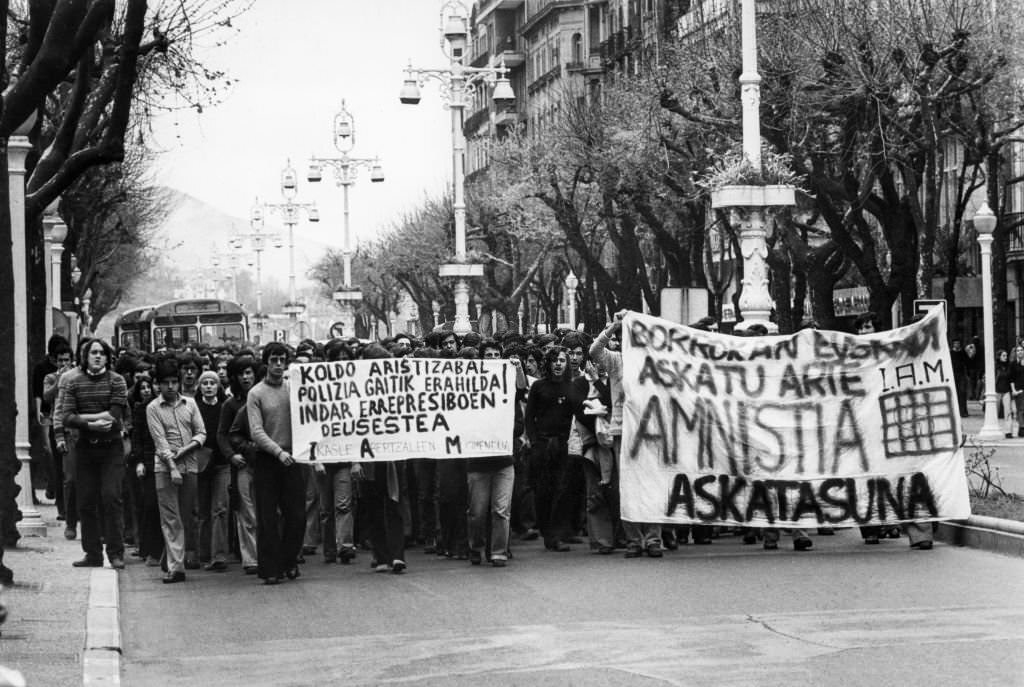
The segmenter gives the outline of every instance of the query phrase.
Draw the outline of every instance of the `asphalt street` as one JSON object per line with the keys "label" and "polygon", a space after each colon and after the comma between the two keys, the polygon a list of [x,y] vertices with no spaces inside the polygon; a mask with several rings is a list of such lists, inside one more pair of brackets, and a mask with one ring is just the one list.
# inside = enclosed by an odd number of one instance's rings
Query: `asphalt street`
{"label": "asphalt street", "polygon": [[865,547],[854,530],[831,537],[816,536],[814,550],[798,554],[785,539],[779,551],[767,552],[729,536],[706,546],[685,546],[659,560],[593,555],[578,545],[569,553],[546,553],[538,542],[516,544],[509,568],[497,569],[411,552],[406,575],[372,573],[365,552],[352,566],[326,565],[312,556],[299,580],[268,588],[235,569],[223,574],[195,572],[181,585],[161,585],[159,569],[134,564],[121,576],[124,684],[309,685],[751,685],[1024,685],[1024,560],[939,544],[930,552],[909,550],[905,538]]}

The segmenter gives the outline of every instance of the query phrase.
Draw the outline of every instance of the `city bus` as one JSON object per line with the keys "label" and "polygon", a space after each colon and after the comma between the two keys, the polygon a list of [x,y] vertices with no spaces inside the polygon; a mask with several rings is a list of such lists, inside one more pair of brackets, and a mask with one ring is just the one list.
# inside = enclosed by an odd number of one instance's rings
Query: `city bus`
{"label": "city bus", "polygon": [[249,327],[247,315],[242,307],[234,302],[216,299],[183,299],[126,311],[115,323],[115,341],[120,346],[131,345],[142,351],[153,352],[166,348],[182,348],[189,345],[204,344],[212,347],[246,343],[249,339]]}
{"label": "city bus", "polygon": [[120,348],[144,351],[151,351],[151,337],[150,324],[147,317],[148,313],[152,310],[152,306],[143,306],[124,311],[116,318],[114,326],[115,333],[113,343],[115,348]]}

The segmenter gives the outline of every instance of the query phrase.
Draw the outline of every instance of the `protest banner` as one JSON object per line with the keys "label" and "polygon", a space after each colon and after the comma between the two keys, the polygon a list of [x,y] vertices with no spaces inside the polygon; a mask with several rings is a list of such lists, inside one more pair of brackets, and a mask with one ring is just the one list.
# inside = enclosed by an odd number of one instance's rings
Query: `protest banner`
{"label": "protest banner", "polygon": [[958,413],[943,310],[936,308],[916,324],[861,337],[833,331],[805,330],[792,335],[746,338],[701,331],[653,317],[631,313],[623,321],[623,385],[625,396],[620,474],[622,518],[637,522],[793,527],[883,524],[965,518],[970,511]]}
{"label": "protest banner", "polygon": [[300,461],[341,462],[381,461],[414,458],[470,458],[512,454],[515,386],[515,370],[504,360],[482,360],[403,358],[294,364],[289,368],[293,456]]}

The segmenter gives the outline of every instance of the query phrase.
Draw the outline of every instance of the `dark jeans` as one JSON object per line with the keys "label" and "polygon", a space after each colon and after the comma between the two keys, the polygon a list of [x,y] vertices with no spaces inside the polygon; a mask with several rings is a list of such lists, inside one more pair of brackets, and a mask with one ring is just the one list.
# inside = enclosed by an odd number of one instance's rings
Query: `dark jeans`
{"label": "dark jeans", "polygon": [[76,447],[76,485],[82,549],[88,557],[101,560],[103,551],[102,534],[108,557],[124,557],[122,488],[124,469],[124,453],[122,440],[118,437],[115,441],[104,443],[91,443],[87,438],[79,438]]}
{"label": "dark jeans", "polygon": [[390,498],[383,463],[369,468],[379,468],[374,479],[361,482],[361,501],[365,507],[366,529],[370,540],[374,558],[378,564],[389,564],[396,560],[404,560],[404,524],[400,503]]}
{"label": "dark jeans", "polygon": [[416,459],[411,461],[416,485],[415,493],[413,497],[417,513],[419,530],[416,534],[428,543],[436,539],[438,535],[437,472],[438,461],[431,459]]}
{"label": "dark jeans", "polygon": [[257,515],[257,543],[258,573],[261,578],[282,577],[285,572],[295,567],[297,559],[301,552],[305,528],[305,474],[299,465],[283,466],[277,458],[261,453],[254,462],[254,487]]}
{"label": "dark jeans", "polygon": [[469,546],[467,524],[468,497],[467,478],[467,462],[463,459],[446,459],[441,461],[437,469],[438,481],[438,503],[440,536],[438,546],[450,555],[468,555]]}
{"label": "dark jeans", "polygon": [[515,453],[514,478],[511,519],[511,530],[521,534],[536,527],[537,520],[535,502],[535,496],[530,478],[530,471],[529,467],[530,455],[530,450],[518,449]]}
{"label": "dark jeans", "polygon": [[163,555],[164,543],[160,522],[160,517],[153,465],[148,464],[143,478],[139,479],[135,477],[141,506],[138,514],[139,526],[139,553],[142,558],[148,557],[159,558]]}
{"label": "dark jeans", "polygon": [[531,449],[529,471],[535,498],[537,525],[543,535],[546,545],[567,539],[570,535],[570,525],[572,517],[573,500],[570,491],[573,476],[570,468],[565,439],[559,437],[545,438],[541,437]]}

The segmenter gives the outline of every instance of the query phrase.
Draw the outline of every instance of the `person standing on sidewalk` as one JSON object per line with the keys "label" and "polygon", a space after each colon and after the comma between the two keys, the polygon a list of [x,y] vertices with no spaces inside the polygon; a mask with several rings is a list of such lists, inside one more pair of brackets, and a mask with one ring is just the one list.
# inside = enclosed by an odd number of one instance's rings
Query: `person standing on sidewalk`
{"label": "person standing on sidewalk", "polygon": [[257,515],[253,485],[254,473],[252,465],[256,449],[251,439],[245,402],[249,390],[259,381],[258,364],[250,354],[238,355],[230,361],[227,368],[231,397],[226,400],[222,408],[217,433],[217,439],[223,454],[228,456],[233,469],[232,482],[236,499],[235,510],[240,557],[245,574],[257,574]]}
{"label": "person standing on sidewalk", "polygon": [[180,380],[177,362],[171,357],[158,362],[155,373],[160,395],[147,406],[147,422],[155,447],[154,475],[167,563],[167,572],[162,581],[166,584],[184,581],[187,556],[187,532],[193,521],[197,489],[197,468],[194,450],[205,444],[206,434],[204,423],[194,400],[181,394],[179,390]]}
{"label": "person standing on sidewalk", "polygon": [[68,373],[62,378],[63,398],[60,410],[63,428],[78,430],[76,445],[76,472],[77,502],[82,532],[82,546],[85,556],[72,564],[76,567],[102,567],[104,543],[110,565],[116,569],[124,569],[122,482],[125,469],[122,420],[127,407],[127,386],[124,378],[110,369],[112,350],[107,343],[99,339],[93,339],[83,346],[84,354],[79,368]]}

